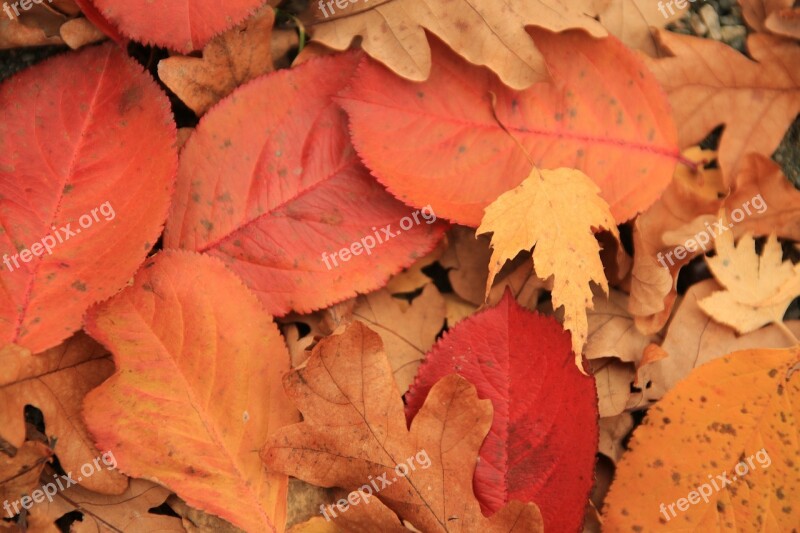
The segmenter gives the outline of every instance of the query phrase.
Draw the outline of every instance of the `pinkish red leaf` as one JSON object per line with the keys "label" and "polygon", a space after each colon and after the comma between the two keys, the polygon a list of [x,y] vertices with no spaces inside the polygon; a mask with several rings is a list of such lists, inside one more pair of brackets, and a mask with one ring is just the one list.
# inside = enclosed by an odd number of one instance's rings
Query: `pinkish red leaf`
{"label": "pinkish red leaf", "polygon": [[[253,289],[271,314],[282,315],[291,310],[308,312],[384,286],[390,277],[432,249],[443,234],[444,224],[397,201],[362,167],[349,141],[344,112],[331,99],[349,82],[360,55],[353,53],[317,59],[295,68],[266,75],[238,89],[205,115],[182,151],[175,202],[166,227],[165,247],[191,249],[219,257]],[[352,245],[368,237],[375,243],[369,253]],[[347,248],[355,251],[346,261],[334,260],[331,255]],[[404,217],[415,217],[419,222],[401,230]],[[382,231],[388,225],[392,238]]]}
{"label": "pinkish red leaf", "polygon": [[166,96],[144,70],[114,45],[108,44],[57,57],[14,76],[0,87],[0,106],[4,113],[0,126],[0,255],[9,262],[0,265],[0,343],[17,343],[36,353],[54,346],[81,327],[81,317],[89,305],[113,295],[128,281],[157,240],[166,217],[177,166],[176,131]]}
{"label": "pinkish red leaf", "polygon": [[480,461],[475,471],[474,490],[485,512],[495,512],[511,500],[534,501],[542,512],[546,531],[579,531],[592,482],[598,439],[596,387],[593,378],[582,375],[574,363],[569,334],[551,317],[533,313],[521,307],[508,290],[499,304],[462,321],[441,339],[428,354],[406,396],[406,413],[409,423],[423,404],[431,387],[445,376],[457,373],[476,386],[479,398],[492,400],[494,408],[493,425],[480,450]]}

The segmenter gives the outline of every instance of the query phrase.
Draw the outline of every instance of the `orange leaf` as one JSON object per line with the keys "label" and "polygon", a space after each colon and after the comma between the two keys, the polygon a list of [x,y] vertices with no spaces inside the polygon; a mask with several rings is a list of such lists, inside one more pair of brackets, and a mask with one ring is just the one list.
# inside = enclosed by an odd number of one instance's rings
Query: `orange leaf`
{"label": "orange leaf", "polygon": [[[371,493],[403,519],[425,532],[519,531],[530,532],[542,531],[541,515],[535,504],[509,503],[490,518],[484,517],[472,491],[472,481],[478,450],[492,423],[492,408],[490,400],[478,400],[475,388],[458,375],[447,376],[432,388],[424,405],[414,418],[409,431],[406,427],[402,401],[379,336],[357,321],[340,334],[328,337],[316,345],[306,366],[284,377],[285,390],[303,412],[304,422],[279,430],[264,450],[264,459],[270,467],[319,486],[337,486]],[[373,493],[370,482],[374,477],[378,490]],[[401,462],[405,467],[405,476],[398,471]]]}
{"label": "orange leaf", "polygon": [[154,480],[173,490],[190,505],[225,518],[237,526],[252,531],[283,531],[287,488],[286,476],[266,473],[257,453],[272,430],[296,420],[296,415],[280,389],[280,375],[289,369],[289,357],[278,330],[252,293],[217,260],[188,252],[166,251],[148,260],[131,287],[88,313],[86,330],[113,352],[118,370],[109,380],[86,396],[84,417],[100,448],[113,450],[120,469],[130,475]]}
{"label": "orange leaf", "polygon": [[604,529],[611,531],[789,531],[800,523],[800,450],[798,446],[800,415],[800,376],[787,374],[798,362],[800,347],[787,350],[752,350],[736,352],[698,368],[648,411],[644,424],[635,430],[628,450],[617,465],[616,477],[604,505]]}

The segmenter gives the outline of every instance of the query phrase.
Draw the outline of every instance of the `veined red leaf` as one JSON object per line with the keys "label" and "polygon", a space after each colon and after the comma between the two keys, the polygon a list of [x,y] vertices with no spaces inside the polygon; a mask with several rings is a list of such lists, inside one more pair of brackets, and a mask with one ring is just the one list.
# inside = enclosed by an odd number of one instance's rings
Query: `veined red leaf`
{"label": "veined red leaf", "polygon": [[4,114],[0,127],[0,256],[0,342],[21,344],[36,354],[56,345],[80,327],[82,315],[89,305],[113,295],[128,281],[159,236],[166,217],[177,166],[176,131],[167,98],[151,78],[116,46],[108,44],[54,58],[15,76],[0,86],[0,106]]}
{"label": "veined red leaf", "polygon": [[[293,310],[308,312],[381,287],[393,275],[432,249],[443,233],[444,225],[434,221],[435,213],[422,213],[395,200],[368,174],[349,143],[345,116],[331,98],[349,82],[359,56],[353,53],[312,60],[294,69],[280,71],[260,78],[240,88],[208,112],[182,150],[176,197],[165,231],[165,247],[191,249],[219,257],[255,291],[271,314],[281,315]],[[331,256],[346,248],[354,250],[346,262]],[[352,245],[368,238],[358,249]],[[402,222],[406,216],[412,225]],[[366,253],[370,241],[374,246]]]}
{"label": "veined red leaf", "polygon": [[228,0],[221,2],[213,0],[92,0],[101,15],[116,25],[120,32],[134,40],[147,44],[153,44],[185,53],[201,49],[216,35],[238,24],[263,4],[264,0]]}
{"label": "veined red leaf", "polygon": [[578,531],[594,478],[593,473],[598,442],[597,395],[594,379],[581,374],[575,365],[569,335],[553,318],[528,311],[516,303],[508,290],[499,305],[463,320],[440,340],[427,355],[407,395],[406,415],[410,422],[423,404],[432,386],[445,376],[457,373],[476,386],[479,398],[491,400],[495,409],[492,427],[480,450],[480,459],[474,475],[474,489],[484,512],[495,512],[511,500],[532,501],[539,505],[547,531]]}
{"label": "veined red leaf", "polygon": [[540,169],[578,168],[595,181],[618,223],[624,222],[653,203],[671,179],[678,156],[677,135],[666,96],[641,60],[614,37],[598,40],[578,31],[555,34],[539,29],[531,30],[538,49],[543,53],[553,82],[539,83],[520,93],[509,89],[485,68],[471,65],[438,42],[432,43],[433,67],[429,80],[418,84],[401,78],[371,59],[364,59],[350,88],[343,92],[340,101],[349,116],[354,146],[370,170],[397,198],[418,207],[429,202],[442,218],[475,227],[479,225],[485,207],[503,193],[514,188],[530,175],[531,165],[524,153],[492,115],[492,92],[497,97],[497,117],[521,143]]}
{"label": "veined red leaf", "polygon": [[173,490],[190,505],[220,516],[247,531],[283,531],[286,517],[287,477],[266,471],[258,453],[273,430],[296,421],[298,414],[282,391],[281,376],[289,370],[289,356],[278,329],[250,291],[216,259],[185,251],[165,251],[148,260],[135,279],[133,286],[88,312],[86,330],[113,353],[117,371],[111,378],[88,394],[84,402],[84,417],[101,450],[112,450],[121,472],[155,481]]}

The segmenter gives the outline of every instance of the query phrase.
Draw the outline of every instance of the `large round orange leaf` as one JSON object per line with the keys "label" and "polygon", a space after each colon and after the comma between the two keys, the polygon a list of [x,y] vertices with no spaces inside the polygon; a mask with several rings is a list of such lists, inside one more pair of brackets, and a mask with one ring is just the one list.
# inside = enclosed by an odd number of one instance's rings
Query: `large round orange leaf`
{"label": "large round orange leaf", "polygon": [[55,346],[79,328],[87,307],[116,293],[130,278],[158,238],[166,217],[177,169],[176,132],[167,97],[147,73],[117,47],[109,44],[54,58],[21,73],[0,86],[0,197],[0,343],[17,343],[37,353]]}
{"label": "large round orange leaf", "polygon": [[544,169],[577,168],[594,180],[619,223],[650,207],[670,181],[679,154],[676,133],[667,98],[642,61],[614,37],[597,40],[577,31],[555,34],[540,29],[532,30],[538,49],[543,53],[552,79],[521,92],[511,91],[486,69],[469,64],[440,43],[432,43],[433,67],[429,80],[418,84],[398,77],[376,61],[364,59],[350,88],[343,92],[340,102],[349,114],[354,146],[370,170],[398,198],[417,207],[431,202],[438,215],[466,225],[479,226],[484,208],[502,194],[520,184],[532,171],[525,153],[495,119],[492,109],[492,92],[496,97],[496,115],[505,127],[520,141],[537,166]]}
{"label": "large round orange leaf", "polygon": [[286,515],[287,477],[266,472],[258,454],[272,430],[297,421],[297,414],[282,391],[281,376],[289,370],[289,356],[279,331],[253,294],[216,259],[185,251],[166,251],[148,260],[130,287],[88,313],[86,331],[112,351],[118,372],[84,399],[84,417],[101,450],[112,450],[121,471],[135,477],[151,479],[171,489],[192,506],[217,515],[248,531],[283,531]]}

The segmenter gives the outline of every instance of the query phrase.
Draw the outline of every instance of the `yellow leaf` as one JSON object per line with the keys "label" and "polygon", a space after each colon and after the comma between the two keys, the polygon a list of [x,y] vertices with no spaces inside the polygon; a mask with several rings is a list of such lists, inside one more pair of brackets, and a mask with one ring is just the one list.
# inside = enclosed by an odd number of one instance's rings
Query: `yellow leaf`
{"label": "yellow leaf", "polygon": [[493,250],[487,285],[487,294],[493,280],[505,262],[515,257],[519,252],[534,247],[533,262],[536,274],[544,280],[554,275],[552,295],[554,309],[564,306],[564,327],[571,331],[573,348],[579,369],[582,349],[587,339],[588,325],[586,310],[593,308],[590,282],[596,282],[608,295],[608,286],[599,254],[600,247],[593,234],[593,229],[604,228],[618,237],[616,226],[608,206],[599,196],[599,189],[587,176],[577,169],[538,170],[534,168],[530,176],[517,187],[505,193],[487,207],[477,234],[493,232],[492,241]]}
{"label": "yellow leaf", "polygon": [[726,231],[717,237],[717,255],[706,260],[714,278],[726,289],[714,293],[699,302],[701,309],[715,320],[733,328],[740,334],[749,333],[769,323],[780,323],[789,304],[800,292],[800,265],[782,261],[782,249],[775,235],[770,236],[760,257],[756,253],[754,240],[750,233],[741,238],[738,246],[734,245],[732,233]]}

